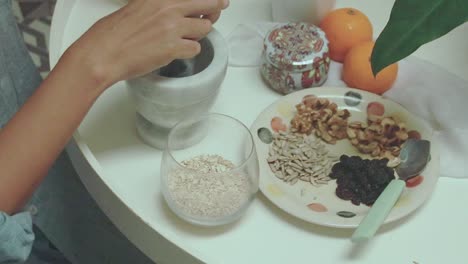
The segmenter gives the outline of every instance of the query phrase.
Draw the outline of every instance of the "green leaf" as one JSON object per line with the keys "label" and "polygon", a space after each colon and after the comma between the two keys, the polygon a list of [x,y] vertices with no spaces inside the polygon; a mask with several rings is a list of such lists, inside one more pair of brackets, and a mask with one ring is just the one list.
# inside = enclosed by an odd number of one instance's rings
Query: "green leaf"
{"label": "green leaf", "polygon": [[458,26],[468,21],[468,4],[467,0],[396,0],[391,12],[389,20],[384,29],[376,41],[371,58],[372,70],[375,75],[390,64],[397,62],[415,52],[420,46],[438,38],[446,34]]}

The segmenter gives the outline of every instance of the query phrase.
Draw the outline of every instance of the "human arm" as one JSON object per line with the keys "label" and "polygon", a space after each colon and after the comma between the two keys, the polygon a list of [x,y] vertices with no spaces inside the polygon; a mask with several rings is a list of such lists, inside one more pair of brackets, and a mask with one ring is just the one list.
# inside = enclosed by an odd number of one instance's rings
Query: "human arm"
{"label": "human arm", "polygon": [[192,18],[202,15],[213,16],[228,5],[219,0],[133,0],[126,6],[98,22],[66,51],[48,77],[0,133],[0,210],[11,214],[18,211],[38,185],[98,96],[115,82],[141,75],[167,64],[174,59],[182,59],[192,57],[200,51],[200,45],[193,39],[200,39],[212,29],[209,19]]}

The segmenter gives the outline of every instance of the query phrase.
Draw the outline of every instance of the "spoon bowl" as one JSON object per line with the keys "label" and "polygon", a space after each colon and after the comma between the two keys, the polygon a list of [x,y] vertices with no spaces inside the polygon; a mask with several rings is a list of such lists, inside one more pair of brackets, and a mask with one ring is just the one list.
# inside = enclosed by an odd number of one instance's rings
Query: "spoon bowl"
{"label": "spoon bowl", "polygon": [[418,175],[424,170],[427,165],[429,161],[430,153],[430,141],[424,140],[409,139],[403,146],[400,152],[399,159],[400,157],[401,162],[395,169],[398,176],[401,180],[406,180],[410,178]]}

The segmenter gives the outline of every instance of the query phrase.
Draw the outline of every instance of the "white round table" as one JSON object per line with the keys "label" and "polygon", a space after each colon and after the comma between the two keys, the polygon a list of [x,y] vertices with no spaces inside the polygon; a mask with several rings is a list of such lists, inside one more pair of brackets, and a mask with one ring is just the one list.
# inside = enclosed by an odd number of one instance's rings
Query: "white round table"
{"label": "white round table", "polygon": [[[81,179],[99,206],[128,239],[150,258],[158,263],[314,263],[422,263],[465,263],[468,259],[468,211],[466,203],[468,199],[468,180],[441,178],[432,197],[424,206],[409,217],[397,223],[384,226],[370,244],[355,246],[349,240],[352,230],[326,228],[304,222],[288,215],[271,204],[261,193],[243,218],[235,224],[220,228],[208,229],[192,226],[182,221],[169,211],[162,198],[159,187],[159,169],[161,152],[143,144],[136,134],[134,126],[134,109],[127,97],[127,92],[123,83],[118,83],[100,97],[76,132],[68,150]],[[212,111],[233,115],[249,126],[261,111],[280,96],[265,87],[256,68],[229,68],[219,99]],[[53,18],[50,44],[51,64],[55,65],[64,50],[98,19],[119,7],[118,1],[109,0],[58,0]],[[464,24],[444,37],[419,49],[414,55],[444,67],[451,72],[468,80],[468,24]],[[225,36],[231,32],[237,24],[270,19],[269,0],[231,0],[231,6],[224,14],[216,26]],[[375,37],[383,29],[394,1],[378,0],[338,0],[338,6],[354,6],[365,12],[374,24]]]}

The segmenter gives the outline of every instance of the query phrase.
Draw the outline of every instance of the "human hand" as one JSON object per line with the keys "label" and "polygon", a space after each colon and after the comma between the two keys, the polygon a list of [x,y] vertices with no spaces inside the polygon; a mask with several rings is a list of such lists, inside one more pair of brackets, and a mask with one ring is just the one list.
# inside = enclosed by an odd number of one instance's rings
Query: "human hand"
{"label": "human hand", "polygon": [[131,0],[128,4],[115,12],[101,19],[96,23],[78,40],[67,51],[64,57],[75,58],[99,85],[105,88],[118,81],[133,78],[150,72],[166,65],[175,59],[187,59],[193,57],[199,53],[201,48],[198,40],[204,37],[211,31],[213,23],[219,18],[220,12],[228,6],[230,0]]}

